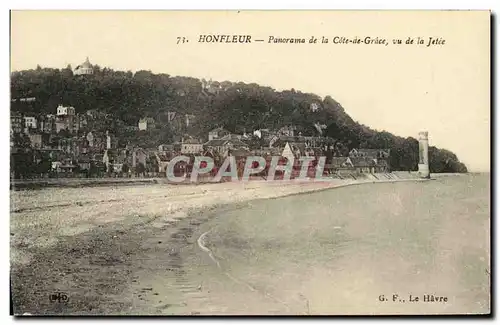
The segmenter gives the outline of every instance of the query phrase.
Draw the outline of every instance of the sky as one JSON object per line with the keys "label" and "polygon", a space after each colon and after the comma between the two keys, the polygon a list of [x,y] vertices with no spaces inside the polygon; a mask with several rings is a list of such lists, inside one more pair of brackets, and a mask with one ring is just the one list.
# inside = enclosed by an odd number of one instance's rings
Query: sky
{"label": "sky", "polygon": [[[490,13],[484,11],[204,11],[12,11],[11,16],[11,70],[33,69],[37,66],[63,68],[70,64],[75,67],[89,57],[91,63],[117,70],[141,70],[222,81],[253,82],[280,90],[291,88],[324,96],[329,95],[339,102],[353,119],[380,131],[385,130],[400,136],[418,138],[418,131],[428,131],[430,145],[452,150],[471,171],[490,171]],[[246,44],[222,43],[198,43],[199,35],[246,35],[265,41]],[[335,36],[351,38],[385,38],[389,45],[332,44]],[[285,38],[318,38],[317,44],[281,44],[267,43],[270,36]],[[424,45],[411,44],[393,45],[392,39],[423,38]],[[445,40],[444,44],[427,46],[429,37]],[[329,44],[321,43],[322,35],[329,39]],[[188,42],[176,44],[183,36]]]}

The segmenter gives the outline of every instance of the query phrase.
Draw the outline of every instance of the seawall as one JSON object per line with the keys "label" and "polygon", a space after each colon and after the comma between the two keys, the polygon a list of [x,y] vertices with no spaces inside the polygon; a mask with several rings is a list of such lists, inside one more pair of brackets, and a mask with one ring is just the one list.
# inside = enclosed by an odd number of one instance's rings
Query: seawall
{"label": "seawall", "polygon": [[[164,177],[153,177],[151,178],[54,178],[32,179],[11,180],[10,185],[10,190],[37,189],[51,187],[76,187],[117,186],[144,185],[162,184],[177,185],[189,185],[216,184],[210,178],[200,179],[196,182],[191,182],[188,177],[185,182],[172,182]],[[400,172],[396,171],[391,173],[364,174],[343,176],[325,177],[326,181],[343,181],[349,183],[353,182],[357,183],[411,180],[419,179],[418,173],[412,172]],[[254,181],[261,182],[266,180],[261,177],[250,177],[249,181]]]}

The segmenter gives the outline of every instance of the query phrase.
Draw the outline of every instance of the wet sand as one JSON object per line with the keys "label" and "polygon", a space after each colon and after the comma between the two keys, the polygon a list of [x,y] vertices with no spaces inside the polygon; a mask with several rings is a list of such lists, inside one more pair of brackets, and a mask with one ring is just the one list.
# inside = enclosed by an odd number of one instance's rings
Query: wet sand
{"label": "wet sand", "polygon": [[[18,192],[12,195],[11,232],[11,257],[15,313],[54,314],[331,314],[391,312],[395,305],[374,303],[381,293],[392,298],[392,290],[405,295],[416,287],[402,286],[409,280],[435,288],[435,294],[448,294],[460,303],[447,304],[448,311],[467,308],[471,312],[484,312],[489,277],[479,276],[483,267],[489,269],[489,200],[489,180],[477,183],[468,176],[458,176],[430,182],[363,185],[270,200],[251,200],[257,197],[269,198],[327,188],[324,184],[273,185],[269,184],[218,184],[173,188],[161,185],[120,188],[64,189]],[[70,298],[66,303],[51,302],[47,297],[55,291],[66,292]],[[465,202],[466,206],[444,204],[445,194],[453,195],[451,201]],[[200,247],[198,238],[208,231],[200,244],[210,249],[219,265]],[[462,293],[462,289],[472,290],[477,297],[477,308],[470,304],[471,295]],[[432,195],[416,202],[415,197],[427,187]],[[432,310],[420,304],[417,313]],[[436,288],[449,281],[444,290]],[[460,193],[470,195],[460,201]],[[467,235],[457,236],[462,230]]]}

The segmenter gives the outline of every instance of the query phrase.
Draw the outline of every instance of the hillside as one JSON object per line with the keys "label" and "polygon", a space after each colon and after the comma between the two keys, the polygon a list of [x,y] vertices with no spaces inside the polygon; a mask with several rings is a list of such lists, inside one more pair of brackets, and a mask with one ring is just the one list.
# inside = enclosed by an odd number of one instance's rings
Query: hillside
{"label": "hillside", "polygon": [[[324,135],[336,139],[336,150],[341,154],[346,154],[351,148],[391,148],[391,165],[393,170],[416,170],[418,161],[418,141],[413,137],[403,138],[384,131],[380,132],[354,121],[345,111],[342,105],[329,96],[324,98],[295,90],[279,91],[263,86],[225,81],[212,83],[207,86],[204,80],[186,77],[172,77],[166,74],[154,74],[149,71],[125,72],[94,66],[94,75],[74,76],[71,67],[63,69],[38,68],[34,70],[16,71],[11,74],[11,98],[35,97],[37,101],[27,104],[13,101],[10,111],[33,114],[53,114],[59,104],[73,106],[78,114],[93,109],[106,116],[99,128],[110,130],[120,137],[134,137],[125,133],[125,126],[137,125],[139,119],[146,116],[154,117],[157,122],[156,137],[166,142],[180,133],[168,123],[168,111],[180,114],[191,114],[196,116],[192,125],[181,132],[204,138],[210,129],[221,126],[233,132],[250,132],[257,129],[275,129],[293,124],[302,135]],[[455,154],[447,150],[430,147],[430,172],[466,172],[467,168],[458,159]]]}

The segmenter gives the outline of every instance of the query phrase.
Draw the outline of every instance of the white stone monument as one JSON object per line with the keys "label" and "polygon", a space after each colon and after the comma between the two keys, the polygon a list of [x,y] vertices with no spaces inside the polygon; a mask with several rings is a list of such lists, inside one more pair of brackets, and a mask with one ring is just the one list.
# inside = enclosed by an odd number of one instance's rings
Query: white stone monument
{"label": "white stone monument", "polygon": [[419,176],[422,178],[430,178],[429,161],[428,148],[429,150],[428,136],[428,132],[426,131],[421,131],[423,132],[419,132],[419,161],[418,166]]}

